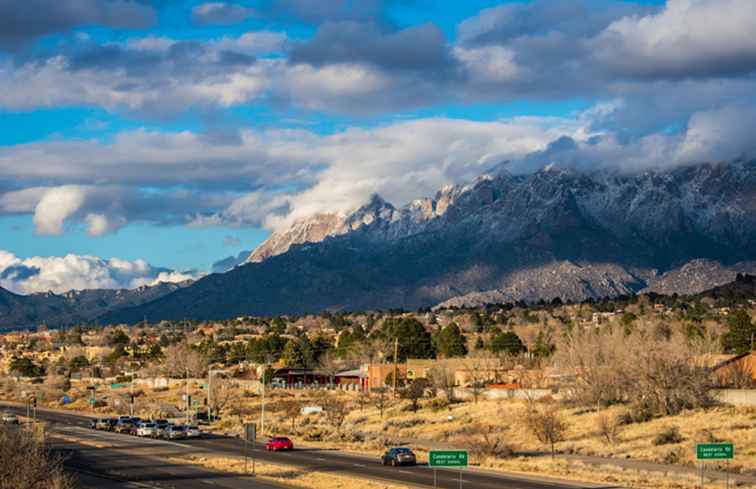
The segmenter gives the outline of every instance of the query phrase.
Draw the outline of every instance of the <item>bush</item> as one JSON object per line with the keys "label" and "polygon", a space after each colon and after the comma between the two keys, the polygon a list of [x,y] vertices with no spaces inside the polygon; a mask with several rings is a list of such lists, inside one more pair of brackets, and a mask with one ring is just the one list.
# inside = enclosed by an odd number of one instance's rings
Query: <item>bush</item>
{"label": "bush", "polygon": [[671,444],[675,444],[684,441],[684,438],[680,432],[678,426],[669,426],[661,432],[654,438],[653,443],[656,446]]}
{"label": "bush", "polygon": [[668,451],[661,459],[662,463],[669,464],[677,464],[681,463],[684,459],[685,454],[683,449],[678,447],[678,448]]}
{"label": "bush", "polygon": [[399,429],[406,429],[414,427],[420,424],[423,424],[423,420],[419,418],[412,418],[404,420],[391,420],[387,421],[384,425],[384,429],[392,429],[390,428]]}

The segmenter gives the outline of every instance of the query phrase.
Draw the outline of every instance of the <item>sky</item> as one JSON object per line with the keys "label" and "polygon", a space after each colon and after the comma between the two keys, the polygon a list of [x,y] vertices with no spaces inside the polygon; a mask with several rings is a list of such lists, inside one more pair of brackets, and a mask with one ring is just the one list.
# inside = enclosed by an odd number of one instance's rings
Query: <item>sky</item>
{"label": "sky", "polygon": [[469,181],[486,172],[528,173],[552,163],[582,171],[638,172],[754,156],[756,115],[756,3],[751,0],[535,0],[531,1],[345,0],[257,0],[225,2],[142,0],[0,0],[0,286],[21,293],[104,287],[128,287],[197,277],[213,271],[218,260],[248,252],[272,233],[318,212],[347,212],[377,193],[397,206],[435,193],[441,186]]}

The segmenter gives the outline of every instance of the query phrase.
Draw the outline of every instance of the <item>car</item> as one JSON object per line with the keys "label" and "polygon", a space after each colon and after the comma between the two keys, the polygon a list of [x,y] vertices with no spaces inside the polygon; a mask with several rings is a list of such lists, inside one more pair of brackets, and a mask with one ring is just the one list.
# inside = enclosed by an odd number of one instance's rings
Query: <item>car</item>
{"label": "car", "polygon": [[105,428],[109,431],[115,431],[115,427],[118,423],[118,418],[112,417],[114,418],[107,418],[107,428]]}
{"label": "car", "polygon": [[415,455],[411,449],[403,447],[395,447],[388,450],[382,455],[381,460],[382,465],[390,465],[394,466],[407,465],[415,465],[417,461]]}
{"label": "car", "polygon": [[14,413],[7,411],[2,413],[2,415],[0,419],[4,424],[19,424],[19,421],[17,416]]}
{"label": "car", "polygon": [[110,418],[100,418],[95,421],[95,429],[102,430],[111,430],[113,425]]}
{"label": "car", "polygon": [[88,425],[90,429],[97,429],[97,424],[99,420],[96,418],[93,418],[89,419]]}
{"label": "car", "polygon": [[170,425],[165,429],[164,436],[167,439],[182,439],[186,438],[186,431],[184,425]]}
{"label": "car", "polygon": [[202,433],[198,427],[199,426],[195,426],[191,425],[193,426],[186,426],[186,434],[187,438],[200,438],[202,435]]}
{"label": "car", "polygon": [[272,437],[266,444],[265,448],[269,451],[292,450],[294,449],[293,442],[289,438],[285,437]]}
{"label": "car", "polygon": [[[165,436],[165,432],[169,426],[171,426],[172,425],[164,420],[159,420],[154,424],[156,425],[155,430],[155,435],[153,435],[157,438],[164,438]],[[163,421],[165,422],[160,422]]]}
{"label": "car", "polygon": [[129,416],[120,416],[117,418],[118,422],[129,422],[131,421],[131,417]]}
{"label": "car", "polygon": [[151,422],[143,422],[138,426],[136,434],[141,437],[156,437],[156,424]]}
{"label": "car", "polygon": [[139,423],[132,422],[131,421],[129,429],[125,433],[133,436],[136,436],[139,425]]}
{"label": "car", "polygon": [[114,427],[112,431],[123,434],[129,434],[131,429],[134,425],[129,421],[118,421]]}

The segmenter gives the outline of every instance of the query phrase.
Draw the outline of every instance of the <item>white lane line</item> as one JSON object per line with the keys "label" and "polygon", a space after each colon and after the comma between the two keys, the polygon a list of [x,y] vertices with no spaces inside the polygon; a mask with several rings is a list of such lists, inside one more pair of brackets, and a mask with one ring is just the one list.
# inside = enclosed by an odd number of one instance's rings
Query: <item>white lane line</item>
{"label": "white lane line", "polygon": [[362,464],[353,463],[352,465],[356,467],[360,467],[363,468],[367,467],[366,465]]}

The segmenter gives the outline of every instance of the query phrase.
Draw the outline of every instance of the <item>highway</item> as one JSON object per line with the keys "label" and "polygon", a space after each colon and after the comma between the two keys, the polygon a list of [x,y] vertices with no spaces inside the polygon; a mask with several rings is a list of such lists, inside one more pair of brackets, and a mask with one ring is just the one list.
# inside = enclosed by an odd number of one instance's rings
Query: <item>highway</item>
{"label": "highway", "polygon": [[[51,423],[54,435],[58,434],[69,441],[58,446],[71,449],[71,439],[101,442],[107,448],[79,447],[74,458],[68,463],[73,466],[85,466],[93,471],[117,476],[122,480],[144,483],[159,481],[162,487],[174,487],[170,482],[180,482],[181,489],[204,489],[208,487],[276,487],[263,485],[254,485],[252,479],[166,462],[170,458],[212,454],[238,457],[243,456],[243,442],[235,438],[211,435],[201,439],[174,441],[152,440],[88,429],[88,417],[59,411],[37,409],[37,418]],[[381,466],[376,459],[348,454],[334,450],[304,448],[288,452],[269,453],[258,443],[250,451],[257,459],[270,463],[294,466],[303,471],[332,472],[372,480],[379,480],[409,487],[434,488],[434,471],[425,465],[398,468]],[[470,469],[461,472],[462,489],[595,489],[609,486],[492,473]],[[460,470],[437,470],[436,487],[443,489],[460,489]],[[25,408],[0,403],[0,407],[13,411],[21,415],[25,414]],[[235,485],[239,478],[244,485]]]}

